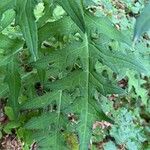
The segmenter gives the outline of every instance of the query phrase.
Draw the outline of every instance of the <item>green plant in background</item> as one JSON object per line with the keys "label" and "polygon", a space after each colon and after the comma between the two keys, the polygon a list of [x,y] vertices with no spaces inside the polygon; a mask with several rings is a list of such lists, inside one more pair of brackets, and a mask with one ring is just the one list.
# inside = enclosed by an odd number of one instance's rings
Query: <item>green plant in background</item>
{"label": "green plant in background", "polygon": [[[143,106],[147,106],[148,98],[144,95],[145,89],[141,87],[142,81],[140,74],[149,76],[149,72],[140,54],[131,47],[132,43],[132,36],[128,36],[117,29],[109,19],[109,16],[95,15],[91,5],[96,5],[92,0],[79,0],[75,1],[67,0],[1,0],[0,9],[1,18],[0,23],[1,30],[0,39],[1,39],[0,46],[0,80],[1,84],[0,91],[0,95],[6,104],[4,111],[7,116],[9,121],[2,126],[2,132],[9,134],[15,134],[24,144],[21,149],[28,150],[34,145],[40,150],[78,149],[82,150],[93,149],[99,149],[94,142],[102,141],[105,143],[104,149],[117,149],[117,147],[122,145],[128,149],[141,149],[147,139],[140,121],[140,108],[138,102]],[[103,131],[99,130],[93,135],[93,126],[96,121],[100,122],[104,120],[114,124],[111,129],[107,129],[102,137]],[[146,30],[142,27],[149,23],[139,24],[142,15],[137,21],[134,38],[136,39]],[[126,75],[129,81],[129,88],[124,89],[119,86],[118,81],[125,77]],[[108,136],[112,137],[107,142],[103,141]],[[114,95],[115,102],[108,99]],[[134,104],[130,101],[128,104],[129,99],[134,99]],[[120,101],[123,102],[126,108],[122,107]],[[141,84],[135,84],[139,78]],[[131,109],[137,104],[137,109],[133,110]],[[143,13],[147,13],[148,8],[145,8]],[[138,89],[143,90],[139,93]],[[97,133],[100,132],[100,138]],[[130,80],[134,77],[134,81]]]}
{"label": "green plant in background", "polygon": [[147,4],[140,16],[137,20],[136,22],[134,34],[134,41],[136,41],[139,37],[140,35],[149,30],[150,26],[150,19],[149,14],[150,4]]}

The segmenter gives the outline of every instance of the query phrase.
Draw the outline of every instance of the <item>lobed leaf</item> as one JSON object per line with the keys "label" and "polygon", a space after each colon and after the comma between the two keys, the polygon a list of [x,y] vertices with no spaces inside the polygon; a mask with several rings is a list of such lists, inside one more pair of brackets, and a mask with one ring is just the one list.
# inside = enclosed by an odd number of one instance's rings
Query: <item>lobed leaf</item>
{"label": "lobed leaf", "polygon": [[44,41],[51,37],[52,36],[57,37],[63,35],[71,34],[74,30],[72,29],[76,29],[73,23],[69,17],[65,17],[63,18],[58,20],[54,22],[48,22],[40,28],[39,29],[38,33],[39,41],[39,45],[41,45],[43,41]]}
{"label": "lobed leaf", "polygon": [[10,38],[6,35],[2,34],[0,34],[0,38],[1,40],[0,45],[0,49],[6,50],[5,51],[5,53],[9,53],[11,51],[16,51],[20,49],[23,45],[23,41],[19,39],[14,39]]}
{"label": "lobed leaf", "polygon": [[28,101],[23,105],[22,105],[21,109],[24,109],[22,110],[27,109],[32,109],[43,108],[47,106],[53,102],[53,101],[57,101],[57,100],[59,96],[59,92],[52,92],[54,93],[49,93],[42,95],[44,96],[37,97],[33,99]]}
{"label": "lobed leaf", "polygon": [[56,122],[56,117],[57,117],[56,113],[48,113],[46,114],[42,114],[42,115],[37,117],[33,117],[26,123],[24,127],[27,129],[33,130],[37,130],[49,128],[51,124],[55,124],[56,123],[55,120]]}
{"label": "lobed leaf", "polygon": [[1,40],[0,45],[0,49],[3,49],[4,51],[5,56],[1,56],[0,65],[1,66],[6,66],[7,64],[8,63],[9,63],[11,58],[18,52],[20,51],[23,46],[24,42],[22,40],[18,39],[12,39],[7,36],[8,35],[0,34],[0,38]]}
{"label": "lobed leaf", "polygon": [[44,4],[44,12],[42,13],[44,13],[39,19],[37,23],[38,24],[38,28],[42,27],[47,21],[47,20],[51,19],[49,18],[53,16],[53,12],[55,7],[53,3],[53,0],[43,0]]}
{"label": "lobed leaf", "polygon": [[[96,120],[109,120],[104,113],[98,101],[101,97],[99,95],[107,96],[107,94],[125,94],[124,90],[117,86],[117,81],[104,76],[96,70],[96,66],[97,62],[110,68],[111,71],[117,72],[119,68],[127,68],[135,70],[139,72],[144,72],[145,70],[141,62],[139,61],[130,54],[126,55],[120,51],[110,51],[106,45],[112,40],[124,43],[130,45],[130,40],[116,29],[110,21],[106,18],[97,17],[83,11],[82,1],[57,0],[57,3],[61,5],[70,17],[63,17],[62,19],[55,21],[47,22],[48,18],[47,16],[43,16],[39,21],[38,32],[33,12],[35,5],[34,1],[30,0],[17,0],[16,2],[17,22],[20,26],[28,47],[35,61],[38,57],[38,48],[43,52],[45,48],[47,53],[43,53],[41,58],[30,64],[33,68],[34,75],[32,75],[28,78],[24,77],[21,78],[17,70],[17,66],[13,63],[9,64],[9,66],[7,81],[11,93],[10,102],[13,102],[13,109],[17,108],[16,112],[18,112],[18,104],[17,102],[21,85],[21,79],[23,80],[25,89],[27,87],[25,91],[30,99],[21,106],[21,110],[29,110],[34,112],[34,109],[39,109],[36,113],[37,117],[32,117],[25,123],[24,128],[29,130],[32,132],[33,138],[37,143],[40,149],[68,149],[67,145],[64,144],[64,135],[69,134],[76,133],[79,138],[79,146],[80,150],[87,150],[89,147],[90,139],[92,135],[92,126]],[[68,42],[62,44],[62,48],[41,47],[43,42],[46,40],[52,40],[56,38],[56,42],[60,42],[59,38],[64,35],[68,37],[71,33],[71,37]],[[51,1],[44,0],[45,8],[45,14],[52,12],[49,10]],[[38,74],[42,83],[38,88],[34,89],[34,84],[38,79],[39,81]],[[101,33],[107,37],[106,44],[104,44],[98,34]],[[10,47],[5,44],[0,45],[0,46],[10,50],[14,42]],[[42,96],[35,97],[37,90],[42,91]],[[95,39],[92,38],[92,34],[96,34],[97,38]],[[39,36],[39,42],[37,46],[37,39]],[[6,38],[6,43],[10,40]]]}
{"label": "lobed leaf", "polygon": [[16,3],[16,15],[17,13],[16,19],[17,25],[18,23],[21,29],[26,42],[27,46],[29,49],[31,53],[32,57],[34,60],[35,62],[38,58],[38,42],[37,25],[35,21],[34,12],[34,10],[33,12],[35,6],[35,2],[32,0],[17,0]]}
{"label": "lobed leaf", "polygon": [[0,31],[4,30],[7,26],[11,24],[15,17],[15,11],[12,9],[10,9],[6,11],[3,13],[3,16],[0,22],[0,27],[1,27]]}
{"label": "lobed leaf", "polygon": [[111,39],[117,40],[117,41],[125,43],[129,45],[131,45],[131,42],[129,38],[127,37],[122,33],[116,29],[110,20],[106,17],[100,17],[94,16],[94,15],[87,12],[85,15],[85,21],[87,26],[90,31],[91,29],[100,32],[98,33],[102,33]]}
{"label": "lobed leaf", "polygon": [[[144,66],[141,61],[137,58],[135,58],[134,53],[131,53],[125,54],[121,52],[117,52],[111,53],[111,52],[107,50],[107,48],[104,47],[97,44],[92,44],[95,46],[93,47],[96,51],[100,51],[95,53],[99,53],[99,56],[102,61],[103,61],[103,65],[104,64],[111,68],[114,72],[118,72],[119,74],[119,68],[127,68],[132,70],[136,70],[137,72],[142,73],[140,72],[147,74],[148,71]],[[103,49],[105,48],[105,52]],[[108,60],[110,61],[107,61]]]}
{"label": "lobed leaf", "polygon": [[72,19],[85,34],[85,24],[84,20],[83,11],[82,5],[80,0],[73,1],[73,0],[72,1],[68,0],[57,0],[58,4],[60,4],[63,8],[68,14]]}

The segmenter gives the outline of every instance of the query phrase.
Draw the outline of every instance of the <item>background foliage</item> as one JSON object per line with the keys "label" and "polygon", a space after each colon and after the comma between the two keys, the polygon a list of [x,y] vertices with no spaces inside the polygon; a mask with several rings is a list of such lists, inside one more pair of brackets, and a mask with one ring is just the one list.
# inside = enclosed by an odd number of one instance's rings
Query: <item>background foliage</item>
{"label": "background foliage", "polygon": [[[27,150],[31,149],[46,150],[65,150],[69,149],[74,150],[85,150],[89,149],[94,150],[100,149],[109,150],[125,149],[132,150],[150,149],[149,140],[150,131],[149,124],[149,118],[150,112],[149,103],[150,86],[149,73],[149,44],[150,46],[149,32],[143,33],[149,29],[149,22],[143,17],[147,12],[149,5],[144,10],[140,17],[136,20],[147,2],[143,0],[134,1],[128,0],[121,1],[115,0],[79,0],[75,1],[65,0],[1,0],[0,9],[0,84],[0,96],[1,100],[0,105],[0,125],[1,149],[20,149]],[[134,43],[131,41],[134,36]]]}

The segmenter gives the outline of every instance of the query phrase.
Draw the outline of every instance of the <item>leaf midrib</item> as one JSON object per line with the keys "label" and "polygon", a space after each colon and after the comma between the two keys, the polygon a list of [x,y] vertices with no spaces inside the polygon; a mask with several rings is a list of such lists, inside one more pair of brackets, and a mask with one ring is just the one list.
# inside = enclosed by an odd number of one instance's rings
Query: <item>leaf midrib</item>
{"label": "leaf midrib", "polygon": [[84,127],[82,139],[84,140],[83,143],[80,143],[80,150],[84,150],[84,146],[86,147],[85,145],[87,137],[86,138],[87,133],[88,121],[88,110],[89,96],[89,74],[90,70],[89,65],[90,67],[89,62],[90,64],[89,59],[89,52],[88,37],[86,32],[85,35],[85,49],[86,57],[85,55],[86,59],[86,62],[85,60],[86,66],[86,71],[85,69],[86,75],[86,82],[87,80],[86,85],[86,94],[85,99],[86,97],[85,106],[84,117],[85,115],[84,120],[85,121],[81,120],[84,122]]}

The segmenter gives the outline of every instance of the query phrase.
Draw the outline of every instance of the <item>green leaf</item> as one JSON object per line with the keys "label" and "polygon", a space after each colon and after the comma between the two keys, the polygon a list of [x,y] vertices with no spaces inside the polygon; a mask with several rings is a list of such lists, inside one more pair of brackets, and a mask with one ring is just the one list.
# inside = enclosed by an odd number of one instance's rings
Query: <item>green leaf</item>
{"label": "green leaf", "polygon": [[23,41],[20,39],[16,39],[10,38],[6,35],[2,34],[0,34],[0,38],[1,40],[0,45],[0,49],[6,50],[5,51],[5,53],[10,53],[12,51],[16,51],[20,49],[23,45]]}
{"label": "green leaf", "polygon": [[38,58],[38,38],[37,29],[37,25],[35,21],[34,11],[33,11],[35,6],[35,2],[32,0],[17,0],[16,5],[16,15],[17,13],[16,19],[17,25],[18,23],[21,29],[26,42],[27,46],[31,53],[32,57],[34,60],[35,62]]}
{"label": "green leaf", "polygon": [[74,32],[73,28],[74,29],[78,28],[75,26],[70,18],[71,17],[64,17],[64,18],[57,20],[59,21],[52,22],[48,22],[40,28],[39,27],[38,33],[39,41],[39,45],[41,45],[41,43],[45,40],[46,40],[52,36],[57,37],[58,37],[62,35],[68,35],[72,33],[73,32]]}
{"label": "green leaf", "polygon": [[72,1],[68,0],[57,0],[58,4],[62,6],[63,8],[68,14],[72,19],[85,34],[85,24],[84,20],[83,11],[82,5],[80,0],[73,1],[73,0]]}
{"label": "green leaf", "polygon": [[53,16],[53,13],[55,6],[53,3],[53,0],[45,0],[43,1],[44,3],[44,13],[43,11],[44,15],[43,13],[42,17],[40,17],[37,23],[38,23],[38,28],[43,26],[47,21],[49,19],[51,19],[49,18]]}
{"label": "green leaf", "polygon": [[126,148],[132,150],[137,149],[137,150],[142,148],[141,145],[146,139],[144,135],[143,134],[143,127],[139,126],[138,125],[134,123],[135,118],[134,117],[133,112],[126,110],[128,109],[123,108],[121,109],[116,110],[118,111],[114,111],[113,115],[115,123],[112,127],[110,131],[110,135],[114,137],[117,144],[119,144],[119,145],[124,143]]}
{"label": "green leaf", "polygon": [[143,11],[139,17],[137,18],[134,30],[134,36],[133,39],[134,37],[134,42],[138,41],[137,40],[142,34],[150,29],[150,11],[149,13],[150,7],[150,3],[146,5]]}
{"label": "green leaf", "polygon": [[51,92],[53,93],[49,93],[42,95],[44,96],[37,97],[33,99],[28,101],[23,105],[22,105],[21,109],[24,109],[22,110],[27,109],[32,109],[43,108],[51,104],[52,102],[57,100],[59,96],[59,92]]}
{"label": "green leaf", "polygon": [[5,82],[5,84],[1,84],[0,91],[0,97],[6,96],[6,95],[8,91],[8,86]]}
{"label": "green leaf", "polygon": [[[79,143],[80,150],[88,150],[92,132],[92,125],[97,121],[106,120],[110,120],[105,114],[109,109],[109,107],[101,109],[101,101],[104,101],[104,96],[108,94],[125,94],[124,90],[117,86],[117,81],[112,72],[120,72],[117,70],[124,68],[134,69],[140,72],[144,70],[142,65],[136,58],[132,57],[132,52],[129,56],[125,54],[125,50],[119,51],[109,50],[108,46],[113,41],[117,42],[118,45],[126,45],[126,49],[128,48],[126,44],[130,45],[130,40],[116,29],[108,19],[94,16],[88,13],[85,14],[85,24],[87,28],[86,33],[85,32],[83,11],[79,1],[57,1],[71,17],[72,21],[69,17],[64,17],[57,21],[53,20],[40,26],[38,31],[39,41],[39,48],[43,54],[41,58],[31,64],[35,69],[37,74],[40,72],[36,69],[41,69],[45,70],[48,81],[43,82],[42,90],[44,90],[43,95],[39,97],[35,97],[35,94],[26,93],[31,98],[20,108],[23,110],[29,110],[34,112],[37,109],[36,117],[32,117],[25,123],[24,128],[32,131],[34,138],[33,138],[37,143],[37,145],[43,149],[50,146],[53,149],[67,149],[67,146],[60,142],[64,140],[63,135],[67,133],[76,133],[79,138]],[[112,73],[105,77],[102,73],[97,71],[96,66],[98,64],[105,65]],[[61,42],[61,48],[56,47],[50,48],[45,47],[41,44],[46,40],[53,45],[57,44],[57,42]],[[71,34],[69,41],[64,44],[60,38],[65,35],[69,36]],[[26,84],[28,88],[34,90],[33,87],[34,82]],[[83,32],[76,28],[75,22]],[[104,107],[108,104],[103,103]],[[31,80],[28,82],[35,81],[36,80]],[[104,42],[103,38],[107,40]],[[111,109],[113,109],[113,102]],[[96,34],[95,38],[92,37]],[[23,81],[27,83],[27,80]]]}
{"label": "green leaf", "polygon": [[12,9],[10,9],[6,11],[3,13],[3,16],[0,22],[1,30],[1,31],[5,29],[7,26],[11,24],[15,17],[15,11]]}
{"label": "green leaf", "polygon": [[46,114],[42,114],[41,116],[37,117],[32,117],[32,119],[31,119],[26,123],[24,127],[27,129],[34,130],[46,129],[47,128],[53,123],[57,123],[55,122],[56,120],[57,115],[54,113],[48,113]]}
{"label": "green leaf", "polygon": [[43,69],[38,68],[37,71],[39,78],[42,83],[44,83],[45,79],[46,71]]}
{"label": "green leaf", "polygon": [[[43,26],[40,28],[39,27],[38,35],[39,39],[39,43],[40,45],[43,41],[48,39],[49,37],[54,36],[60,36],[62,33],[62,35],[65,34],[65,36],[68,32],[68,34],[72,32],[72,28],[74,28],[74,26],[70,18],[69,17],[65,17],[63,18],[58,20],[54,22],[48,22]],[[45,34],[42,33],[44,32]],[[67,29],[66,27],[67,25]]]}
{"label": "green leaf", "polygon": [[9,88],[10,95],[9,96],[9,105],[13,108],[15,117],[17,117],[14,119],[17,119],[19,108],[18,98],[20,93],[21,83],[21,78],[19,73],[17,69],[18,68],[15,60],[14,59],[13,57],[9,63],[8,62],[8,67],[7,72],[6,79],[5,79],[8,84]]}
{"label": "green leaf", "polygon": [[8,1],[4,0],[1,0],[0,5],[0,17],[6,10],[11,9],[14,7],[15,1],[13,0],[6,0]]}
{"label": "green leaf", "polygon": [[131,40],[115,28],[111,21],[106,17],[99,17],[95,16],[92,14],[87,12],[85,15],[85,21],[87,26],[90,31],[91,29],[97,31],[98,33],[102,33],[108,37],[108,38],[117,40],[117,41],[125,43],[129,45],[131,45]]}
{"label": "green leaf", "polygon": [[[92,63],[93,59],[93,49],[89,47],[89,42],[87,38],[87,35],[85,35],[84,40],[85,41],[81,42],[74,43],[63,49],[61,51],[52,53],[51,58],[52,56],[52,63],[54,58],[54,63],[52,66],[56,65],[56,69],[58,66],[61,70],[61,67],[64,68],[70,64],[66,63],[67,62],[65,58],[71,62],[72,62],[71,59],[77,60],[78,56],[81,60],[82,64],[82,70],[79,69],[68,74],[67,77],[62,77],[64,78],[55,81],[48,84],[47,87],[54,90],[65,90],[74,89],[79,86],[80,92],[80,98],[79,103],[76,103],[78,104],[71,107],[71,105],[69,110],[75,112],[73,113],[78,113],[80,120],[79,118],[79,122],[77,125],[77,133],[78,131],[80,142],[79,140],[80,149],[83,150],[88,149],[88,144],[90,140],[91,134],[91,127],[94,122],[96,118],[103,118],[103,114],[100,110],[96,111],[95,107],[90,106],[92,102],[94,106],[95,101],[93,99],[93,93],[89,90],[95,88],[103,94],[114,93],[124,93],[124,91],[113,84],[109,82],[95,72]],[[75,101],[78,102],[78,100]],[[62,60],[61,58],[62,55]],[[80,102],[80,107],[79,105]]]}
{"label": "green leaf", "polygon": [[148,99],[148,93],[147,89],[143,88],[142,85],[142,84],[146,82],[139,77],[141,76],[132,71],[131,73],[131,71],[127,71],[126,76],[127,74],[128,80],[128,90],[130,93],[131,89],[132,91],[134,86],[134,90],[137,96],[138,99],[139,95],[141,99],[143,103],[143,104],[147,105]]}
{"label": "green leaf", "polygon": [[4,108],[5,112],[6,116],[7,115],[10,120],[15,120],[15,117],[14,112],[12,108],[7,106],[7,107]]}
{"label": "green leaf", "polygon": [[[135,57],[134,53],[130,53],[132,52],[126,54],[121,52],[117,52],[111,53],[111,51],[107,50],[107,47],[104,47],[99,44],[95,43],[96,44],[91,44],[95,47],[94,49],[96,50],[94,51],[96,56],[94,57],[98,57],[99,54],[99,59],[101,59],[103,63],[104,64],[111,68],[114,72],[119,73],[121,67],[122,68],[127,68],[132,70],[136,70],[137,72],[142,73],[140,72],[147,74],[148,72],[148,71],[144,65],[142,64],[141,60]],[[95,51],[99,51],[98,53],[96,52]],[[110,61],[107,61],[108,60]]]}
{"label": "green leaf", "polygon": [[[38,145],[41,147],[52,147],[58,149],[64,149],[63,146],[63,145],[59,144],[63,141],[63,138],[60,139],[61,135],[62,136],[60,132],[60,128],[67,124],[68,120],[64,118],[62,114],[61,114],[62,96],[62,91],[58,91],[60,92],[57,94],[59,97],[57,97],[57,108],[58,106],[56,113],[54,112],[49,113],[45,114],[40,115],[42,116],[32,118],[25,124],[25,128],[28,129],[37,130],[41,129],[45,130],[46,128],[48,134],[39,141]],[[52,133],[49,133],[49,128],[53,128]],[[53,100],[53,97],[49,97],[49,99]],[[65,147],[65,144],[64,146]]]}
{"label": "green leaf", "polygon": [[7,134],[11,134],[11,130],[19,127],[20,125],[20,123],[18,122],[12,121],[8,123],[7,123],[4,128],[4,130]]}
{"label": "green leaf", "polygon": [[[45,150],[51,148],[51,149],[64,150],[69,150],[69,148],[67,148],[67,144],[65,142],[64,136],[60,134],[60,133],[56,135],[55,132],[52,131],[50,135],[46,136],[41,139],[37,141],[37,144],[40,148],[40,150]],[[57,138],[57,142],[56,140]]]}
{"label": "green leaf", "polygon": [[117,148],[114,142],[110,141],[106,143],[105,142],[104,149],[105,150],[117,150]]}
{"label": "green leaf", "polygon": [[[100,110],[95,107],[91,107],[97,105],[93,98],[93,90],[96,89],[103,95],[110,94],[123,94],[124,92],[123,90],[97,73],[94,68],[97,61],[102,58],[105,64],[113,69],[117,66],[121,66],[134,69],[140,70],[137,62],[135,63],[133,59],[126,57],[126,58],[120,54],[112,54],[108,51],[106,51],[106,47],[96,49],[97,44],[90,40],[90,35],[84,35],[82,42],[75,42],[66,46],[66,47],[58,51],[54,51],[50,52],[50,55],[38,61],[35,65],[42,68],[47,64],[51,64],[50,69],[54,69],[53,70],[51,75],[53,75],[54,70],[60,70],[65,72],[65,68],[68,66],[72,67],[78,58],[80,58],[79,66],[83,69],[78,69],[55,81],[47,84],[46,87],[47,88],[55,90],[72,90],[79,86],[80,96],[79,100],[75,100],[75,102],[65,111],[69,112],[70,111],[78,114],[79,118],[79,122],[76,129],[79,135],[79,141],[80,149],[83,150],[88,149],[88,144],[90,140],[91,134],[91,127],[94,122],[96,118],[102,119],[104,115]],[[125,42],[124,38],[123,40],[124,35],[123,35],[113,27],[111,23],[107,21],[103,23],[103,26],[99,26],[97,22],[97,28],[101,27],[99,31],[106,34],[108,32],[111,39],[117,40],[121,42]],[[90,25],[95,25],[95,19],[90,19]],[[89,26],[89,34],[91,30],[92,26]],[[144,69],[141,66],[140,71]],[[89,23],[89,18],[86,22]],[[106,61],[110,59],[110,62]],[[98,44],[101,45],[101,43]]]}
{"label": "green leaf", "polygon": [[0,140],[3,136],[3,135],[1,131],[0,132]]}

